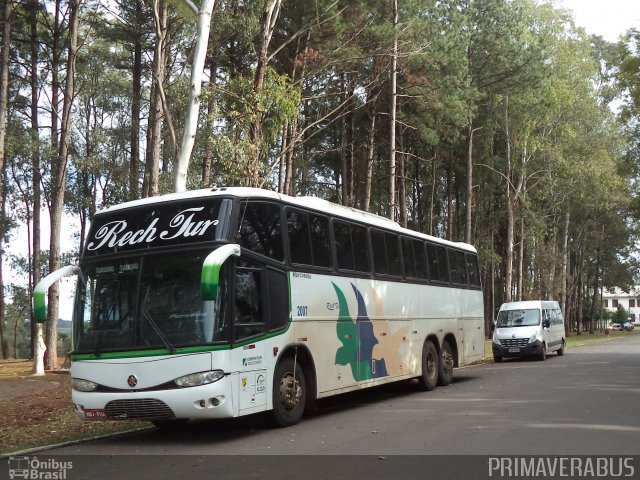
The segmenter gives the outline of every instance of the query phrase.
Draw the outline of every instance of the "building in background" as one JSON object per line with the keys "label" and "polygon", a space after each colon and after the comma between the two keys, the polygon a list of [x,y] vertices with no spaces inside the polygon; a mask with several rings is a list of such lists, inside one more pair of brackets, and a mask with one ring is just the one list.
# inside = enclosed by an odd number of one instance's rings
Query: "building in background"
{"label": "building in background", "polygon": [[623,290],[618,287],[614,287],[610,289],[604,288],[602,294],[603,307],[610,312],[616,312],[619,306],[621,306],[628,311],[631,322],[636,322],[640,321],[640,285],[632,287],[627,291]]}

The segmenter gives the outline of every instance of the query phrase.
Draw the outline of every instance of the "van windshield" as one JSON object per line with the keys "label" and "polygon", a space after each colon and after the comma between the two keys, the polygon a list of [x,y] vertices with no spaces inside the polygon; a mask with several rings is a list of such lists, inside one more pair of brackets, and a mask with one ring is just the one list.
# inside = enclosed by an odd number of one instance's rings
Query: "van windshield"
{"label": "van windshield", "polygon": [[540,311],[537,309],[524,309],[522,310],[507,310],[499,312],[496,323],[496,327],[501,328],[532,326],[540,325]]}

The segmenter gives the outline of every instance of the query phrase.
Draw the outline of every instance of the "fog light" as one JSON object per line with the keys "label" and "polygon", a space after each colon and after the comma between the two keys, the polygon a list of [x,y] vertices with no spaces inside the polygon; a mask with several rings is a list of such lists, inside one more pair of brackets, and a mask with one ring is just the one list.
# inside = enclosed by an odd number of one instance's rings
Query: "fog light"
{"label": "fog light", "polygon": [[206,405],[206,404],[205,400],[200,400],[199,403],[200,407],[204,408]]}
{"label": "fog light", "polygon": [[214,397],[215,398],[211,398],[211,402],[212,406],[217,407],[220,403],[219,399]]}

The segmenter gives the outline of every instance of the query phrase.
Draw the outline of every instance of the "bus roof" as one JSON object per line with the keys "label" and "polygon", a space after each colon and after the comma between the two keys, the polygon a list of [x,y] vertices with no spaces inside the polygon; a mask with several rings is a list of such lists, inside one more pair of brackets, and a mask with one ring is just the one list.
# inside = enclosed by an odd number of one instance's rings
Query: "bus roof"
{"label": "bus roof", "polygon": [[221,196],[219,197],[255,198],[276,200],[287,204],[305,208],[347,219],[365,223],[371,226],[379,227],[414,236],[418,236],[424,239],[474,252],[477,252],[472,245],[461,242],[454,242],[435,237],[401,227],[398,223],[382,216],[354,208],[333,203],[317,197],[308,196],[294,197],[268,190],[248,187],[221,187],[205,189],[193,190],[180,193],[173,193],[130,201],[107,207],[96,212],[97,215],[120,210],[182,200]]}

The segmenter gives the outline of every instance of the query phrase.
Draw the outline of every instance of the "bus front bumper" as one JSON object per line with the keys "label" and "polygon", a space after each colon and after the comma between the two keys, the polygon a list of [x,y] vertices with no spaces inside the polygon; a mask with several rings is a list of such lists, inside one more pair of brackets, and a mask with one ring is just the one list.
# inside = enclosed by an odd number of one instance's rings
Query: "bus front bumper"
{"label": "bus front bumper", "polygon": [[234,416],[231,379],[228,375],[216,382],[201,386],[163,390],[104,392],[88,392],[72,391],[72,399],[77,417],[87,420],[159,420],[177,418],[226,418]]}

